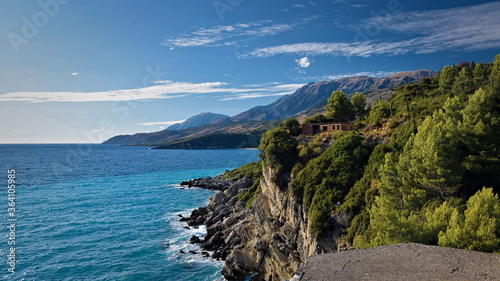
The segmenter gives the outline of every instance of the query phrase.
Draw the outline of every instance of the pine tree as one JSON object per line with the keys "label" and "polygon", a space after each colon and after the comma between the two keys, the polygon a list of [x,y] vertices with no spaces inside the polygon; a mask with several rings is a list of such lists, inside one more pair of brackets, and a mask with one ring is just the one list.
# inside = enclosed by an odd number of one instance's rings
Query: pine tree
{"label": "pine tree", "polygon": [[490,75],[492,67],[492,64],[487,64],[480,63],[476,64],[473,70],[473,76],[474,88],[477,89],[486,86],[489,80]]}
{"label": "pine tree", "polygon": [[356,92],[351,98],[351,102],[353,106],[356,118],[359,120],[364,117],[364,116],[366,113],[366,109],[365,109],[367,104],[366,102],[366,98],[362,93]]}
{"label": "pine tree", "polygon": [[439,72],[438,76],[439,82],[439,88],[446,94],[448,94],[451,90],[454,83],[455,79],[458,74],[458,67],[452,66],[446,66]]}
{"label": "pine tree", "polygon": [[327,117],[337,122],[343,122],[354,119],[354,109],[352,104],[347,95],[342,91],[335,91],[328,100],[327,107],[326,106],[327,112]]}
{"label": "pine tree", "polygon": [[458,248],[488,252],[500,252],[500,201],[497,194],[494,194],[492,188],[484,188],[479,191],[467,201],[467,210],[462,214],[455,210],[450,220],[450,224],[446,232],[439,233],[439,245],[449,247],[454,247]]}
{"label": "pine tree", "polygon": [[454,95],[464,98],[468,95],[473,93],[474,91],[474,84],[472,71],[469,66],[464,66],[460,71],[458,76],[456,78],[453,85],[452,90],[451,90]]}
{"label": "pine tree", "polygon": [[493,91],[498,93],[499,91],[500,93],[500,54],[498,55],[497,55],[494,61],[492,69],[490,76],[490,84]]}

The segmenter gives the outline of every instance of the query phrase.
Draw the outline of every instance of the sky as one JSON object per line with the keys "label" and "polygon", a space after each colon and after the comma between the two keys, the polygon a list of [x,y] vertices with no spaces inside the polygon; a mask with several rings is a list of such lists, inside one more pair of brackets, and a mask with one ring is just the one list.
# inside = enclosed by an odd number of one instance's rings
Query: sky
{"label": "sky", "polygon": [[463,61],[491,62],[500,51],[500,2],[451,0],[435,1],[389,0],[272,0],[187,0],[183,1],[163,0],[84,0],[0,0],[0,143],[99,143],[115,135],[158,131],[202,112],[213,112],[233,116],[255,106],[268,104],[308,83],[358,75],[381,77],[404,71],[423,69],[438,71],[445,65],[457,64]]}

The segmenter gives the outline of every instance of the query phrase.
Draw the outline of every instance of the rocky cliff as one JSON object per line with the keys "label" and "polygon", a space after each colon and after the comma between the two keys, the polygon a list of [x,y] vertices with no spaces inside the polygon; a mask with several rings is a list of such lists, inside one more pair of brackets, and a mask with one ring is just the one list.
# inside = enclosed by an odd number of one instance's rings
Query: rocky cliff
{"label": "rocky cliff", "polygon": [[237,199],[237,195],[244,192],[252,185],[252,180],[246,179],[221,181],[221,176],[213,179],[200,179],[183,183],[187,185],[222,190],[212,197],[208,206],[196,209],[188,220],[189,225],[203,224],[207,225],[207,235],[201,245],[202,249],[214,251],[213,257],[227,261],[222,273],[228,280],[242,280],[248,276],[253,275],[253,280],[282,280],[291,278],[302,267],[309,256],[320,253],[331,252],[338,249],[336,242],[342,228],[341,220],[337,217],[337,227],[320,239],[313,237],[308,230],[308,210],[296,202],[290,193],[277,187],[271,180],[274,171],[268,168],[263,171],[264,176],[260,183],[262,190],[253,203],[252,208],[245,208],[245,204]]}

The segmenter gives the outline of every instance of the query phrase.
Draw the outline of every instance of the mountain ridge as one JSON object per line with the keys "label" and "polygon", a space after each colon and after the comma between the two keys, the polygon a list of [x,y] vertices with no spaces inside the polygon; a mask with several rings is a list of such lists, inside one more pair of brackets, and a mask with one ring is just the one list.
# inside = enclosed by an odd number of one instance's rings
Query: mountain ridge
{"label": "mountain ridge", "polygon": [[180,123],[174,124],[168,127],[166,130],[181,130],[199,126],[207,124],[221,124],[231,122],[229,116],[227,115],[208,112],[203,112],[199,114],[191,117],[184,121]]}
{"label": "mountain ridge", "polygon": [[[352,76],[329,81],[312,82],[303,86],[290,95],[283,96],[271,104],[255,107],[231,117],[225,115],[206,112],[192,117],[180,124],[174,124],[163,131],[130,135],[119,135],[111,138],[103,143],[108,144],[135,145],[163,145],[175,141],[216,133],[246,133],[279,120],[298,115],[311,107],[327,100],[333,91],[341,90],[350,95],[356,92],[368,93],[418,82],[423,78],[436,76],[436,72],[422,69],[414,71],[401,72],[389,76],[380,78],[364,76]],[[375,95],[372,99],[379,96]]]}

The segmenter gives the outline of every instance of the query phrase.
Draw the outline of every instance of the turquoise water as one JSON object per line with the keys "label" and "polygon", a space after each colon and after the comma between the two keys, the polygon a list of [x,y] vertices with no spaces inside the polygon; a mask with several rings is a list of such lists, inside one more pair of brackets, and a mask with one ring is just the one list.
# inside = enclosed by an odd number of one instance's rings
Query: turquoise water
{"label": "turquoise water", "polygon": [[[182,223],[178,222],[178,214],[188,215],[192,209],[205,204],[214,192],[200,189],[180,189],[175,185],[183,180],[205,176],[214,176],[249,162],[258,160],[258,152],[253,150],[152,150],[142,147],[126,147],[103,145],[0,145],[1,173],[2,188],[0,194],[0,229],[0,266],[3,279],[26,280],[223,280],[219,273],[224,263],[191,254],[182,254],[178,251],[200,250],[196,246],[187,243],[192,234],[203,235],[204,228],[185,230]],[[17,264],[14,273],[10,273],[7,255],[10,253],[7,205],[9,201],[7,193],[8,169],[16,170],[16,226],[15,235]]]}

